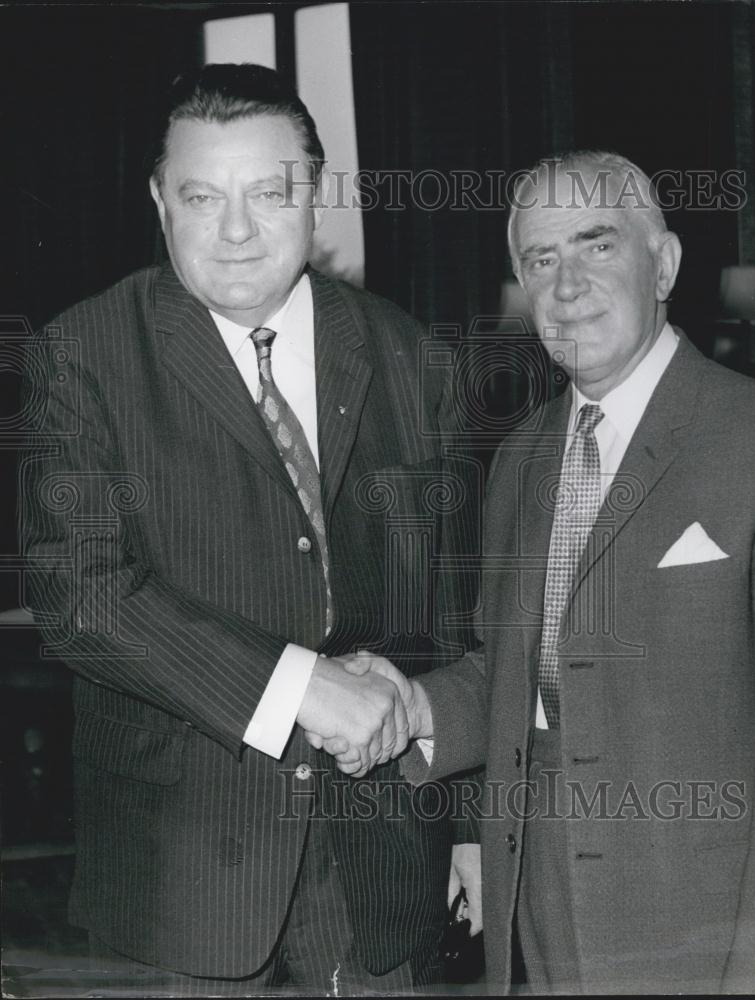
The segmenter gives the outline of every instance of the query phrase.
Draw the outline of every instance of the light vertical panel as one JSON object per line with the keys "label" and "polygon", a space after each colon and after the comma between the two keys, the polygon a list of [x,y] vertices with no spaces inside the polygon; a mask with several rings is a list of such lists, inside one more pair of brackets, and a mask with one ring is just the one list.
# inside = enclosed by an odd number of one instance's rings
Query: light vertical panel
{"label": "light vertical panel", "polygon": [[299,9],[295,16],[296,69],[299,93],[316,123],[330,171],[339,172],[337,182],[332,184],[324,220],[317,232],[312,263],[327,273],[341,277],[361,286],[364,281],[364,243],[361,210],[353,206],[356,199],[354,180],[358,165],[351,58],[350,24],[347,3],[334,3]]}
{"label": "light vertical panel", "polygon": [[245,62],[259,64],[275,70],[276,63],[275,20],[273,13],[260,14],[210,20],[204,23],[204,39],[205,63],[240,63]]}

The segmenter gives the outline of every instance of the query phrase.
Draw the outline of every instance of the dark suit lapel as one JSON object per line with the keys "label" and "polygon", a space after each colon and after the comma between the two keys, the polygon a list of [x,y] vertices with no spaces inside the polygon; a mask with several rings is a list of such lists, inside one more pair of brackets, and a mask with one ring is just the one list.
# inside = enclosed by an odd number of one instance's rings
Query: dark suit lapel
{"label": "dark suit lapel", "polygon": [[267,473],[280,481],[283,486],[293,492],[291,482],[253,401],[207,309],[185,290],[171,268],[166,264],[158,279],[156,290],[155,313],[157,330],[164,335],[163,364],[175,375],[198,402],[250,455]]}
{"label": "dark suit lapel", "polygon": [[372,368],[368,360],[364,343],[366,332],[360,317],[348,300],[346,290],[314,271],[309,271],[314,304],[318,429],[318,439],[322,500],[326,523],[338,493],[356,437],[368,387],[372,376]]}
{"label": "dark suit lapel", "polygon": [[678,329],[681,338],[677,349],[653,394],[628,448],[599,514],[583,554],[574,582],[572,599],[587,574],[644,505],[673,462],[684,438],[684,431],[695,419],[703,357]]}
{"label": "dark suit lapel", "polygon": [[[525,553],[532,562],[532,569],[523,570],[522,606],[540,617],[543,607],[548,554],[554,514],[556,494],[564,452],[572,392],[567,391],[546,406],[535,428],[535,446],[527,454],[527,459],[538,458],[527,461],[522,474],[522,487],[516,502],[521,512],[519,520],[522,533],[517,550]],[[524,629],[525,654],[527,663],[540,641],[540,626]]]}

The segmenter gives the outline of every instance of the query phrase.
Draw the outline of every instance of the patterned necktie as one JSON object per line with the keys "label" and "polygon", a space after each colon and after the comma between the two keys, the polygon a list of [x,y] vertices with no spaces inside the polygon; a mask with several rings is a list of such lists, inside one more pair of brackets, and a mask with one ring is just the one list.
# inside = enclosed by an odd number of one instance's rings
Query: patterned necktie
{"label": "patterned necktie", "polygon": [[258,327],[251,334],[257,356],[261,390],[258,408],[296,490],[303,508],[317,537],[325,579],[327,595],[326,624],[328,632],[332,624],[332,600],[329,576],[329,561],[321,497],[320,480],[318,469],[301,424],[281,393],[273,379],[271,363],[272,344],[277,332],[265,327]]}
{"label": "patterned necktie", "polygon": [[600,507],[601,500],[600,479],[600,457],[594,429],[604,416],[597,404],[584,404],[580,410],[575,435],[562,466],[550,543],[546,577],[543,625],[541,640],[538,679],[545,713],[550,728],[558,728],[560,716],[558,658],[557,647],[561,622],[576,569]]}

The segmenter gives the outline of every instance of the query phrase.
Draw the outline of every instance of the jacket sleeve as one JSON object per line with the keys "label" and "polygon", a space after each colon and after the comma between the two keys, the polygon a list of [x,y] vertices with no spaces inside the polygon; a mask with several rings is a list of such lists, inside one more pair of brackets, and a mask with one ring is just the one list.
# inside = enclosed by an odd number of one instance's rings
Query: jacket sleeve
{"label": "jacket sleeve", "polygon": [[[429,765],[419,749],[414,745],[402,760],[402,771],[407,780],[414,784],[442,779],[458,772],[477,771],[485,765],[488,746],[489,702],[486,656],[482,630],[485,596],[483,587],[475,616],[476,645],[454,663],[434,670],[418,678],[429,700],[433,725],[433,755]],[[488,491],[504,467],[505,450],[502,445],[496,453],[488,478]],[[484,778],[480,773],[472,778],[478,793]],[[475,830],[473,825],[466,828],[471,833]],[[485,551],[484,533],[481,550]],[[468,794],[476,792],[474,786]]]}
{"label": "jacket sleeve", "polygon": [[140,539],[138,509],[149,500],[149,483],[119,465],[116,427],[93,373],[72,362],[62,371],[37,372],[26,381],[26,407],[39,416],[33,437],[23,457],[19,471],[21,542],[27,565],[25,601],[51,651],[83,677],[149,703],[196,727],[239,756],[244,732],[287,640],[256,626],[253,622],[176,587],[153,571],[149,551]]}
{"label": "jacket sleeve", "polygon": [[431,708],[434,733],[432,762],[428,765],[419,748],[413,747],[402,761],[402,770],[407,780],[414,784],[442,779],[458,772],[476,769],[485,763],[488,723],[486,685],[484,673],[484,652],[472,651],[455,664],[432,671],[417,679],[426,692]]}
{"label": "jacket sleeve", "polygon": [[[750,812],[750,830],[747,857],[740,887],[739,900],[734,936],[721,989],[721,993],[737,993],[752,994],[755,990],[755,818],[753,807],[753,788],[755,788],[755,773],[753,773],[749,792]],[[751,554],[750,581],[750,592],[752,596],[751,621],[755,621],[755,546]]]}
{"label": "jacket sleeve", "polygon": [[752,847],[752,830],[747,860],[740,888],[740,899],[735,928],[735,933],[721,989],[722,993],[735,993],[752,994],[755,989],[755,851]]}
{"label": "jacket sleeve", "polygon": [[[443,660],[436,657],[436,665],[450,662],[480,645],[474,626],[474,610],[478,601],[480,582],[481,506],[484,478],[484,465],[474,456],[468,433],[464,431],[463,415],[456,404],[453,380],[449,372],[442,384],[437,412],[437,422],[444,445],[444,467],[448,476],[447,493],[451,501],[443,518],[442,570],[438,582],[438,604],[441,626],[439,633],[445,648],[457,652]],[[482,790],[483,771],[476,769],[452,777],[448,781],[452,838],[454,844],[480,843],[478,811]],[[453,502],[455,493],[459,502]]]}

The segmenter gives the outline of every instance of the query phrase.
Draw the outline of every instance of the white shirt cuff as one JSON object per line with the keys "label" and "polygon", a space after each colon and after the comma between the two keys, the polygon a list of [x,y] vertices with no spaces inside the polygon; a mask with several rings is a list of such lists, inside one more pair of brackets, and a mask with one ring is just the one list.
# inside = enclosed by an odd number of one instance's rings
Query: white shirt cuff
{"label": "white shirt cuff", "polygon": [[428,765],[431,767],[434,753],[434,738],[418,738],[416,742],[424,757]]}
{"label": "white shirt cuff", "polygon": [[280,759],[290,736],[298,714],[318,656],[311,650],[289,643],[283,651],[243,737],[245,743],[270,756]]}

